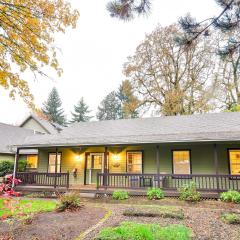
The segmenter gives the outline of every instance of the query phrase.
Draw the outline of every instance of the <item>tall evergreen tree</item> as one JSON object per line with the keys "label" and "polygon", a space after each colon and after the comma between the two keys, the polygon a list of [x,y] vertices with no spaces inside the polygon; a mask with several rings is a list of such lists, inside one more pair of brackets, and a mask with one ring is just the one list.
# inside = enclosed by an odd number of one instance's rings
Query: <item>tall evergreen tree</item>
{"label": "tall evergreen tree", "polygon": [[113,91],[110,93],[103,99],[98,108],[98,111],[96,116],[98,120],[113,120],[121,118],[121,104],[118,97],[116,92],[114,91]]}
{"label": "tall evergreen tree", "polygon": [[[231,55],[234,52],[239,52],[240,46],[240,36],[239,32],[240,18],[240,4],[239,0],[214,0],[221,8],[218,15],[214,16],[211,16],[205,20],[197,21],[192,17],[189,14],[184,17],[180,18],[179,22],[186,34],[183,36],[177,38],[178,43],[190,46],[197,39],[202,35],[209,36],[213,32],[220,31],[228,36],[228,40],[221,43],[221,48],[217,50],[221,56]],[[136,16],[143,15],[148,15],[151,11],[151,6],[154,0],[109,0],[107,4],[107,9],[112,17],[127,21],[132,19]],[[230,32],[234,30],[234,34]]]}
{"label": "tall evergreen tree", "polygon": [[192,43],[202,35],[208,36],[215,32],[219,31],[229,38],[227,40],[223,39],[222,43],[220,45],[218,52],[220,56],[225,57],[231,55],[235,52],[240,52],[240,36],[239,32],[240,20],[240,4],[239,0],[215,0],[216,3],[222,8],[218,16],[211,17],[203,21],[198,22],[192,17],[189,14],[179,20],[182,27],[186,34],[184,37],[179,38],[179,42],[188,45],[192,45]]}
{"label": "tall evergreen tree", "polygon": [[50,93],[46,102],[43,103],[43,107],[42,109],[43,113],[47,116],[49,120],[60,125],[65,126],[67,121],[66,120],[64,113],[64,111],[62,108],[62,103],[60,97],[56,88],[54,87]]}
{"label": "tall evergreen tree", "polygon": [[127,119],[128,118],[135,118],[139,117],[139,112],[140,100],[135,96],[132,84],[131,83],[129,80],[126,80],[122,82],[118,89],[117,95],[121,104],[121,118]]}
{"label": "tall evergreen tree", "polygon": [[78,103],[74,107],[74,112],[70,113],[72,114],[72,118],[71,123],[78,122],[86,122],[88,121],[93,117],[88,115],[91,111],[90,111],[88,106],[84,101],[83,96]]}

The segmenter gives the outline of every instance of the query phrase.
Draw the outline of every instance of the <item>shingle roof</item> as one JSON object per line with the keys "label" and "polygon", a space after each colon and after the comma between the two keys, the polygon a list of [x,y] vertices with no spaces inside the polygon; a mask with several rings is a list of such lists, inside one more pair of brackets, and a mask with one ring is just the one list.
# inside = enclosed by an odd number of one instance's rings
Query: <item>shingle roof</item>
{"label": "shingle roof", "polygon": [[0,123],[0,153],[11,153],[15,152],[11,149],[11,145],[14,145],[21,144],[27,136],[30,136],[34,134],[34,131],[22,128],[15,126],[2,123]]}
{"label": "shingle roof", "polygon": [[47,133],[52,134],[57,133],[57,132],[62,130],[65,127],[58,125],[60,124],[50,122],[50,121],[43,119],[39,117],[32,113],[18,126],[22,127],[30,118],[32,118],[37,122],[45,129]]}
{"label": "shingle roof", "polygon": [[134,144],[147,143],[188,142],[215,141],[240,141],[240,112],[230,113],[224,112],[226,113],[216,113],[196,115],[160,117],[119,120],[113,120],[96,122],[76,123],[65,129],[61,133],[49,135],[27,137],[21,146],[40,146],[65,146],[88,145]]}

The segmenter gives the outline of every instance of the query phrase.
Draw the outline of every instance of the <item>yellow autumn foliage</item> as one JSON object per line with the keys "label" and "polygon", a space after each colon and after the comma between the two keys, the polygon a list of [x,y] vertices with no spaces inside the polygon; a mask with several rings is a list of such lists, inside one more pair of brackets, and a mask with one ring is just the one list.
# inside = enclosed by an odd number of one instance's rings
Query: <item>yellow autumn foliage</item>
{"label": "yellow autumn foliage", "polygon": [[72,10],[70,3],[63,0],[0,0],[0,86],[8,90],[11,98],[14,98],[18,93],[29,106],[33,106],[33,97],[30,91],[27,81],[21,77],[23,71],[30,70],[36,75],[37,74],[45,75],[41,68],[47,65],[56,70],[59,75],[63,72],[59,65],[57,59],[56,48],[54,45],[54,33],[59,32],[64,33],[66,28],[69,27],[75,28],[80,13],[76,10]]}

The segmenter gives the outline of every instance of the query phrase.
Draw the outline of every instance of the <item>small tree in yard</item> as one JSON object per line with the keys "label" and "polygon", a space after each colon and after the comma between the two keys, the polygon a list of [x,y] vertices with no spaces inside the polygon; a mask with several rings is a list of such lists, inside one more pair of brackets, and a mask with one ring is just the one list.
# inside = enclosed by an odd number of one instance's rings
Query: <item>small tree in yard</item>
{"label": "small tree in yard", "polygon": [[88,106],[85,102],[83,98],[81,98],[79,102],[74,107],[74,112],[72,112],[72,118],[71,123],[78,122],[87,122],[93,117],[88,115],[91,111],[90,111]]}
{"label": "small tree in yard", "polygon": [[44,106],[42,109],[43,113],[48,117],[48,119],[54,123],[58,123],[60,125],[65,126],[66,124],[66,119],[64,115],[64,111],[62,108],[62,103],[58,93],[57,89],[54,87],[50,93],[48,98],[46,102],[44,102]]}
{"label": "small tree in yard", "polygon": [[0,196],[2,195],[7,197],[14,196],[20,196],[20,193],[19,192],[15,192],[13,188],[13,182],[15,186],[16,185],[17,185],[22,182],[21,181],[20,179],[13,178],[13,175],[6,175],[3,182],[0,186]]}

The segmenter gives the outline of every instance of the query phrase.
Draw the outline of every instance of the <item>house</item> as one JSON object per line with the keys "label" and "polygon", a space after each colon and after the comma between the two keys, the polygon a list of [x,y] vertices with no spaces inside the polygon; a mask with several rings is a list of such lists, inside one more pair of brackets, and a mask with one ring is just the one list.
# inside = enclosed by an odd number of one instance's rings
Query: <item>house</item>
{"label": "house", "polygon": [[38,161],[36,171],[29,173],[15,173],[17,177],[21,178],[26,186],[43,186],[59,188],[63,187],[70,188],[104,190],[120,188],[144,190],[149,187],[159,187],[173,192],[181,186],[191,181],[195,182],[199,191],[214,192],[219,192],[231,189],[240,190],[240,113],[225,113],[218,113],[182,116],[177,116],[116,120],[76,123],[56,134],[27,136],[23,142],[17,145],[17,153],[23,150],[38,149]]}
{"label": "house", "polygon": [[[2,123],[0,123],[0,161],[5,161],[3,160],[10,161],[14,161],[15,156],[15,152],[13,147],[11,146],[14,144],[21,144],[27,136],[29,136],[34,135],[34,131],[16,126],[11,125]],[[29,151],[21,151],[21,155],[20,158],[22,159],[26,159],[26,154],[31,153],[38,154],[32,150],[27,150]]]}
{"label": "house", "polygon": [[41,118],[36,115],[32,113],[26,118],[25,118],[19,126],[19,127],[23,128],[30,129],[38,133],[47,134],[53,134],[58,132],[62,130],[63,128],[64,127],[59,125],[59,124],[51,122],[45,119]]}
{"label": "house", "polygon": [[[14,145],[21,144],[27,136],[32,136],[38,134],[53,134],[59,132],[63,128],[46,120],[42,119],[38,117],[34,114],[30,114],[19,126],[14,126],[8,124],[0,123],[0,162],[5,160],[10,161],[14,161],[16,150],[11,146]],[[19,152],[21,160],[27,160],[29,166],[32,166],[32,168],[36,168],[36,164],[38,156],[38,149],[30,149],[28,150],[22,150]]]}

